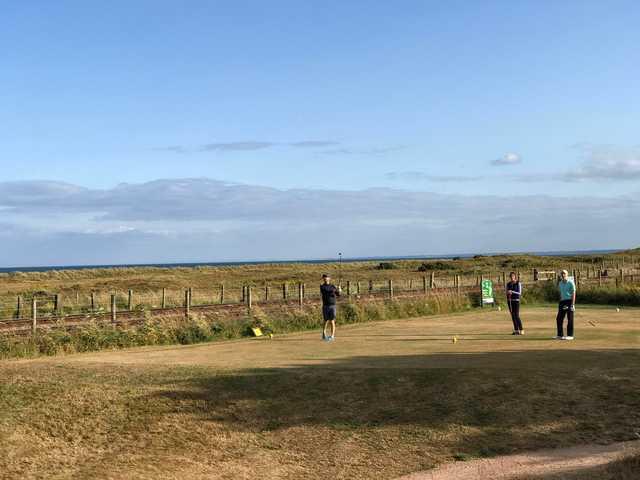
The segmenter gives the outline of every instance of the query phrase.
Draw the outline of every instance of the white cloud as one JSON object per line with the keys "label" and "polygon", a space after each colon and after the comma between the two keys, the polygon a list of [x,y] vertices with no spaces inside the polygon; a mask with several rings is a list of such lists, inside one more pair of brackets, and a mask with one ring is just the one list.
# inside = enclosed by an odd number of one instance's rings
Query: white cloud
{"label": "white cloud", "polygon": [[492,161],[491,164],[495,166],[503,166],[514,165],[522,163],[522,157],[518,154],[513,152],[509,152],[499,158]]}
{"label": "white cloud", "polygon": [[509,198],[509,202],[517,202],[517,215],[504,213],[505,197],[449,195],[378,188],[359,191],[333,191],[302,189],[282,190],[261,186],[234,184],[208,179],[175,179],[136,184],[123,184],[107,190],[94,190],[56,182],[0,182],[0,265],[167,262],[269,258],[329,258],[337,251],[348,251],[350,256],[423,254],[520,250],[549,250],[621,247],[640,237],[640,196],[605,198],[586,197],[558,198],[543,196]]}
{"label": "white cloud", "polygon": [[636,180],[640,179],[640,147],[623,148],[605,145],[600,146],[594,145],[581,145],[579,147],[582,152],[583,161],[579,167],[573,171],[565,172],[563,176],[565,180],[569,181],[574,180]]}
{"label": "white cloud", "polygon": [[581,153],[581,160],[575,167],[560,171],[544,173],[533,173],[511,176],[513,180],[524,182],[585,182],[640,181],[640,147],[619,147],[607,145],[595,145],[582,143],[573,146]]}

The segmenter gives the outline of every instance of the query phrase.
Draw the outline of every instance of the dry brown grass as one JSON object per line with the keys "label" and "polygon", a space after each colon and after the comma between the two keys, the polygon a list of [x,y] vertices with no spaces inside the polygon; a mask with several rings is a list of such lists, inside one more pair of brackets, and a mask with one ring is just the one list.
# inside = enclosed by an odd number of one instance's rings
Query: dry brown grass
{"label": "dry brown grass", "polygon": [[[0,364],[0,478],[312,478],[391,478],[450,460],[560,446],[632,439],[640,431],[639,310],[579,309],[575,342],[552,342],[554,311],[542,308],[523,311],[527,336],[520,338],[510,336],[510,323],[504,312],[482,312],[375,323],[339,329],[337,342],[321,343],[318,332],[278,336],[273,340],[249,340],[179,347],[149,347],[124,351],[86,354],[31,361],[10,361]],[[461,341],[452,343],[454,333]]]}
{"label": "dry brown grass", "polygon": [[[37,291],[44,295],[60,294],[62,305],[74,311],[90,305],[90,293],[95,291],[97,306],[108,310],[110,293],[118,293],[118,302],[123,307],[129,289],[134,290],[134,304],[160,307],[162,288],[167,288],[167,305],[182,305],[184,288],[194,288],[194,303],[215,303],[220,297],[220,285],[224,283],[226,288],[225,296],[229,302],[239,301],[242,285],[252,284],[255,288],[256,299],[262,298],[262,289],[267,283],[273,287],[272,295],[277,295],[282,283],[291,283],[291,293],[295,296],[293,282],[304,282],[311,286],[318,285],[321,273],[328,272],[345,280],[365,282],[374,281],[376,289],[385,289],[387,279],[395,280],[398,288],[408,288],[411,281],[414,288],[419,288],[423,274],[417,269],[425,260],[404,260],[391,262],[398,268],[387,270],[378,269],[379,261],[343,262],[341,269],[337,263],[315,264],[295,263],[213,267],[179,268],[124,268],[69,270],[23,273],[0,273],[0,317],[10,317],[14,312],[17,296],[22,294],[28,297]],[[429,264],[443,263],[451,266],[451,270],[435,271],[439,287],[453,286],[453,275],[462,274],[464,283],[474,285],[478,274],[494,275],[511,270],[521,271],[523,280],[530,281],[533,267],[549,269],[565,268],[569,269],[595,267],[603,260],[614,269],[625,258],[628,267],[639,267],[640,256],[635,250],[632,254],[596,255],[577,257],[544,257],[527,255],[491,256],[468,259],[438,261],[428,260]],[[311,294],[317,294],[317,288],[309,288]]]}

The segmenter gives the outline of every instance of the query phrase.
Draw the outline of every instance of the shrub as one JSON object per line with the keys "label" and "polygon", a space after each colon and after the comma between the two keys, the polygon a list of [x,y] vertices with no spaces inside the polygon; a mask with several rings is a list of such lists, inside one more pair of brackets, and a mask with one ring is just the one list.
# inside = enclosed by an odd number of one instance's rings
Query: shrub
{"label": "shrub", "polygon": [[423,263],[418,267],[418,271],[422,272],[431,271],[438,271],[455,270],[457,267],[450,262],[440,261],[433,262],[427,262]]}
{"label": "shrub", "polygon": [[381,262],[376,268],[379,270],[384,270],[397,269],[398,267],[397,265],[391,262]]}

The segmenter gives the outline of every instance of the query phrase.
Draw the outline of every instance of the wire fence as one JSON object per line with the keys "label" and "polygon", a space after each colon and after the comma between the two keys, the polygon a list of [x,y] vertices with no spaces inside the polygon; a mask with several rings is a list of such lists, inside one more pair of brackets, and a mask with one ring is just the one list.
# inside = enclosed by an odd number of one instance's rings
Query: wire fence
{"label": "wire fence", "polygon": [[[149,314],[175,313],[184,311],[187,316],[191,309],[230,307],[251,308],[255,305],[314,303],[320,300],[320,286],[295,281],[277,282],[256,281],[239,284],[220,284],[207,288],[186,288],[138,289],[63,293],[29,292],[11,298],[3,297],[0,302],[0,331],[30,328],[35,331],[39,323],[52,326],[65,322],[92,319],[117,321]],[[483,280],[491,280],[496,288],[503,287],[509,279],[507,272],[495,272],[473,275],[447,275],[430,272],[426,275],[416,275],[386,280],[368,279],[343,280],[341,284],[343,296],[348,298],[362,296],[391,298],[395,296],[420,295],[446,291],[460,294],[478,291]],[[608,287],[637,284],[640,280],[640,269],[605,270],[589,268],[570,272],[578,285],[587,285]],[[520,281],[526,285],[557,279],[556,271],[534,269],[526,272],[517,272]]]}

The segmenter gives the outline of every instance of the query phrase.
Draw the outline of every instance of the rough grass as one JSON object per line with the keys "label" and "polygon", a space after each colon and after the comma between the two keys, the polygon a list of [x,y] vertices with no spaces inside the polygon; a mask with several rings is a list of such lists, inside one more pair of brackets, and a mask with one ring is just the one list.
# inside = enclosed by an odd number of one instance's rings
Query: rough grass
{"label": "rough grass", "polygon": [[[265,334],[294,332],[317,328],[322,322],[320,310],[318,306],[306,306],[302,308],[295,307],[271,309],[266,311],[256,307],[244,319],[226,318],[214,313],[192,314],[187,320],[181,316],[148,317],[142,325],[123,327],[104,322],[88,322],[86,326],[72,330],[41,330],[34,336],[22,336],[0,335],[0,358],[17,358],[96,351],[104,349],[117,349],[148,345],[193,344],[213,341],[235,339],[245,336],[252,336],[251,327],[260,327]],[[390,300],[364,300],[341,303],[338,312],[338,322],[343,325],[378,320],[404,318],[461,311],[471,308],[467,297],[443,293],[426,297]]]}
{"label": "rough grass", "polygon": [[[419,288],[423,275],[435,272],[438,286],[453,286],[453,275],[462,275],[463,284],[473,285],[481,273],[495,280],[504,272],[519,271],[524,281],[531,281],[533,267],[555,270],[565,268],[570,270],[600,267],[604,261],[607,268],[615,269],[624,262],[627,268],[639,268],[640,250],[617,254],[570,257],[553,257],[526,255],[503,255],[481,256],[471,259],[447,260],[425,260],[421,259],[393,261],[394,269],[379,270],[380,262],[372,261],[315,264],[290,263],[216,267],[170,268],[139,267],[127,268],[69,270],[33,272],[0,273],[0,318],[11,318],[15,313],[18,294],[28,298],[36,294],[40,300],[43,311],[52,309],[51,295],[59,294],[63,313],[88,312],[91,291],[95,293],[96,309],[108,309],[110,294],[116,293],[119,308],[124,308],[127,302],[127,291],[132,288],[134,306],[160,306],[162,287],[167,289],[167,305],[182,305],[184,288],[193,288],[193,303],[216,303],[220,296],[220,286],[224,284],[227,303],[240,301],[242,285],[251,285],[255,288],[254,295],[261,296],[260,290],[267,284],[273,288],[272,295],[276,295],[282,283],[288,283],[293,294],[295,282],[304,282],[312,286],[320,282],[320,273],[329,272],[337,279],[366,282],[372,280],[376,290],[385,290],[387,279],[395,280],[397,288]],[[310,293],[317,294],[315,287]]]}
{"label": "rough grass", "polygon": [[143,348],[128,351],[95,353],[32,361],[0,362],[0,473],[7,478],[217,478],[386,479],[448,461],[559,446],[633,439],[640,430],[640,369],[638,311],[612,313],[611,309],[590,309],[577,312],[576,343],[552,342],[554,312],[550,309],[523,310],[527,337],[511,338],[509,321],[502,312],[482,312],[373,323],[340,328],[336,343],[321,343],[317,332],[276,337],[272,340],[248,340],[196,346]]}

